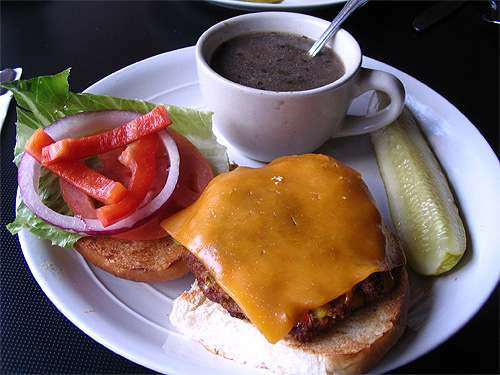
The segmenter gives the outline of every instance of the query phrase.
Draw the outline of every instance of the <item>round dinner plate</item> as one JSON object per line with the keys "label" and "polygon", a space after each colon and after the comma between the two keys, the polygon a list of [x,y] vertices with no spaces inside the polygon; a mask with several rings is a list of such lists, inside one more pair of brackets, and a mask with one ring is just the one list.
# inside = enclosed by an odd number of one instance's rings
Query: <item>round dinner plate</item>
{"label": "round dinner plate", "polygon": [[269,10],[308,10],[317,9],[345,2],[347,0],[284,0],[279,3],[268,3],[248,1],[238,0],[205,0],[207,1],[222,6],[235,9],[252,11]]}
{"label": "round dinner plate", "polygon": [[[500,217],[500,165],[496,156],[480,133],[456,108],[430,88],[404,73],[378,61],[364,57],[363,66],[387,71],[399,77],[406,87],[408,107],[412,110],[445,171],[455,194],[468,234],[467,251],[460,263],[450,273],[437,277],[423,277],[410,273],[412,299],[406,333],[374,370],[375,373],[384,373],[406,364],[429,352],[452,336],[472,318],[492,293],[500,278],[500,232],[497,227]],[[208,374],[267,374],[266,370],[256,369],[221,358],[206,351],[201,345],[186,338],[171,325],[169,317],[174,299],[190,286],[194,277],[189,275],[171,282],[148,284],[133,282],[117,278],[89,264],[74,250],[56,247],[24,230],[19,235],[22,250],[33,275],[48,297],[64,315],[84,332],[109,349],[143,366],[162,373],[175,374],[203,373]],[[199,109],[205,109],[199,88],[193,46],[155,56],[123,68],[89,87],[86,92],[129,98],[138,98],[157,103],[163,103]],[[331,140],[317,151],[330,155],[361,172],[376,200],[387,223],[392,226],[385,192],[368,135]],[[264,164],[243,157],[218,134],[220,142],[227,146],[230,159],[240,165],[259,166]],[[358,99],[351,109],[353,113],[362,112],[366,106],[366,95]]]}

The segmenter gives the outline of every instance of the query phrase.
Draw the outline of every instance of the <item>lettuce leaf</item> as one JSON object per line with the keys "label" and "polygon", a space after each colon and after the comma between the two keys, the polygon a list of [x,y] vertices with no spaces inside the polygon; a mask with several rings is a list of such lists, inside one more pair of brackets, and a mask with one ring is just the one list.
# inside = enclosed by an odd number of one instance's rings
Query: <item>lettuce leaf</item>
{"label": "lettuce leaf", "polygon": [[[119,98],[109,96],[84,93],[74,93],[69,90],[68,78],[70,74],[70,68],[54,75],[36,77],[28,80],[0,83],[0,86],[12,91],[17,104],[16,141],[14,152],[14,161],[18,166],[24,151],[25,144],[37,128],[42,128],[67,115],[87,111],[95,111],[107,109],[115,109],[128,110],[144,113],[148,112],[158,105],[165,105],[173,123],[171,127],[189,139],[200,151],[211,165],[214,175],[229,171],[229,163],[225,147],[218,143],[212,129],[212,113],[160,103],[152,103],[141,100]],[[39,237],[51,240],[54,245],[71,248],[81,235],[59,229],[37,218],[24,204],[18,195],[16,210],[16,219],[6,227],[13,234],[17,233],[23,228],[27,228]],[[44,177],[40,179],[40,197],[45,204],[61,213],[72,214],[61,196],[57,178]]]}

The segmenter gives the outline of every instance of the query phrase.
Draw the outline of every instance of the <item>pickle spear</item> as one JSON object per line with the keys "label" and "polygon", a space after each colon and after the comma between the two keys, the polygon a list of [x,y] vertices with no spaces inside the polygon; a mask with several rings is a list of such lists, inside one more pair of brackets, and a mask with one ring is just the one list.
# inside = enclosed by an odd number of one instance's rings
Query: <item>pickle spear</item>
{"label": "pickle spear", "polygon": [[[371,139],[387,195],[392,219],[398,235],[406,252],[408,263],[415,272],[424,275],[438,275],[450,270],[461,260],[466,248],[466,236],[464,227],[447,180],[440,165],[420,130],[414,117],[406,105],[403,112],[395,122],[371,133]],[[369,107],[370,113],[387,105],[385,98],[376,92],[371,99]]]}

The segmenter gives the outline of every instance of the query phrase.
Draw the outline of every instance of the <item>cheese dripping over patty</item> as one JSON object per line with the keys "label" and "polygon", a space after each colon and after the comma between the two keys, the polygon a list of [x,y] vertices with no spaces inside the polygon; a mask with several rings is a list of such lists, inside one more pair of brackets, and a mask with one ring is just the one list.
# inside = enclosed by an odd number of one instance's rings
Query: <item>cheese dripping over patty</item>
{"label": "cheese dripping over patty", "polygon": [[284,337],[307,312],[351,291],[353,287],[374,272],[389,270],[404,263],[404,258],[389,242],[390,235],[370,192],[359,173],[329,156],[314,154],[282,157],[261,168],[240,167],[233,171],[215,177],[194,204],[164,221],[162,225],[167,232],[196,256],[212,274],[218,283],[236,302],[269,342],[275,343]]}

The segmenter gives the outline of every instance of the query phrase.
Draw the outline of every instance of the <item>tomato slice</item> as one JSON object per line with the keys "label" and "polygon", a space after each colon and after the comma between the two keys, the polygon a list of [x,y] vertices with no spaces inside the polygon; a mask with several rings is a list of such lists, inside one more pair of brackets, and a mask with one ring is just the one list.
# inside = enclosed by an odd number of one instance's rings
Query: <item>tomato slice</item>
{"label": "tomato slice", "polygon": [[[161,221],[196,201],[213,177],[211,167],[197,148],[183,136],[174,130],[170,128],[168,130],[176,142],[179,150],[180,158],[180,172],[178,186],[169,201],[167,208],[159,215],[142,226],[133,230],[115,235],[112,237],[131,240],[145,240],[162,238],[168,235],[160,225]],[[96,171],[115,181],[119,181],[125,186],[129,186],[131,171],[117,160],[124,148],[99,155],[101,166],[97,167]],[[156,170],[155,177],[147,196],[143,202],[144,204],[154,198],[164,185],[168,175],[169,160],[167,156],[158,153],[156,157]],[[66,201],[75,214],[85,218],[92,214],[88,199],[72,193],[74,192],[61,184],[63,195]]]}
{"label": "tomato slice", "polygon": [[70,208],[78,215],[86,219],[97,219],[95,212],[96,208],[94,202],[91,197],[86,194],[81,190],[75,187],[68,182],[62,179],[59,179],[60,188],[64,199]]}
{"label": "tomato slice", "polygon": [[[139,240],[156,239],[168,236],[160,224],[162,220],[183,209],[195,202],[204,190],[213,176],[211,168],[207,161],[197,148],[186,138],[182,135],[174,130],[170,128],[168,130],[176,142],[179,150],[180,158],[180,172],[178,186],[169,201],[167,208],[159,215],[147,223],[140,227],[130,231],[113,236],[117,238],[133,240]],[[163,185],[167,175],[166,166],[157,167],[157,181],[153,183],[153,187],[157,184]]]}
{"label": "tomato slice", "polygon": [[139,139],[126,147],[125,151],[119,157],[120,162],[130,169],[132,173],[128,188],[128,192],[123,199],[116,203],[103,206],[96,210],[96,214],[98,218],[103,224],[106,227],[129,215],[137,209],[146,197],[152,185],[154,179],[156,166],[155,154],[158,144],[158,133],[151,133]]}

